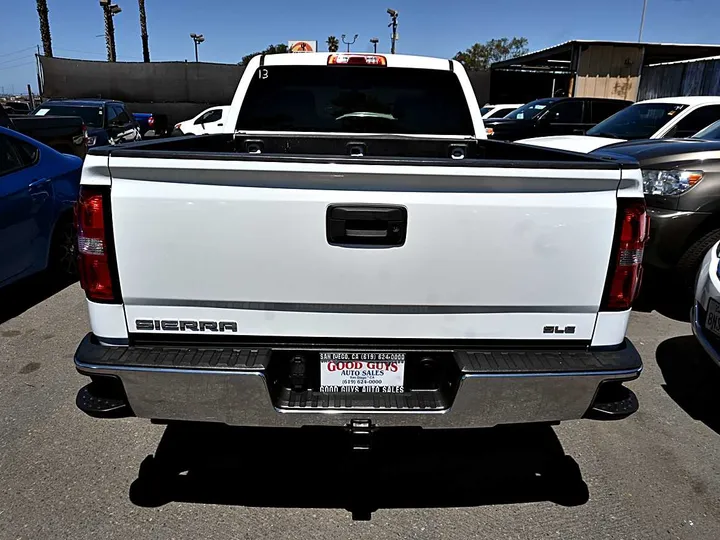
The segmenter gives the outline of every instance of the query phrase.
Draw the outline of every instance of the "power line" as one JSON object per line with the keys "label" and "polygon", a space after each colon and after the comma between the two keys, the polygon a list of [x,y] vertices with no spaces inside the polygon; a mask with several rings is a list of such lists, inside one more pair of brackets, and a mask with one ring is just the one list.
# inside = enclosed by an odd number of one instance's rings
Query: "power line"
{"label": "power line", "polygon": [[0,64],[4,64],[18,61],[23,60],[34,58],[34,55],[25,55],[23,56],[6,60],[0,61]]}
{"label": "power line", "polygon": [[32,46],[26,48],[7,53],[0,54],[0,57],[3,57],[12,55],[30,50],[34,50],[36,46]]}
{"label": "power line", "polygon": [[9,69],[26,66],[33,65],[36,63],[33,61],[30,62],[28,62],[21,64],[10,66],[0,67],[0,71],[4,70]]}

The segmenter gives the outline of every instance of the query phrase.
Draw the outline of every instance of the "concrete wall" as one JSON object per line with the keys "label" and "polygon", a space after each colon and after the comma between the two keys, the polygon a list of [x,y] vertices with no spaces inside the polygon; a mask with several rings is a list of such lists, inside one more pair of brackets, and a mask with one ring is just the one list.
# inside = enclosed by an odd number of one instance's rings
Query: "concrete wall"
{"label": "concrete wall", "polygon": [[589,45],[580,52],[574,91],[574,97],[596,97],[635,100],[637,96],[643,60],[643,46]]}

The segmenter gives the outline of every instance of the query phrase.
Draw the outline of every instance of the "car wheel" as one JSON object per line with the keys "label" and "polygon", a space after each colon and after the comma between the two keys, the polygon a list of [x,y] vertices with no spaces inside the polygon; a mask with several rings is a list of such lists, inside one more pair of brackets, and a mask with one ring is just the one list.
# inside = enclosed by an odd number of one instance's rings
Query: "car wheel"
{"label": "car wheel", "polygon": [[50,251],[50,267],[52,271],[62,276],[76,278],[78,274],[77,259],[77,233],[72,218],[68,215],[61,217],[54,230]]}
{"label": "car wheel", "polygon": [[707,251],[716,243],[720,240],[720,230],[714,230],[707,233],[690,246],[680,259],[675,268],[677,276],[682,282],[683,292],[692,294],[692,288],[700,265]]}

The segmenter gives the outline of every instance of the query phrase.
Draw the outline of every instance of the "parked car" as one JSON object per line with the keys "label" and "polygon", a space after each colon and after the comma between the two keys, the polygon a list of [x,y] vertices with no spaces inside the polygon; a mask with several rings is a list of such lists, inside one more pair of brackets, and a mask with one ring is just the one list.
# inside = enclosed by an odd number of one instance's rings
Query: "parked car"
{"label": "parked car", "polygon": [[493,139],[514,141],[520,139],[553,135],[576,134],[583,134],[598,123],[630,105],[630,101],[596,98],[546,98],[533,101],[516,109],[503,118],[498,118],[485,121],[487,135]]}
{"label": "parked car", "polygon": [[176,124],[174,132],[177,135],[189,135],[191,134],[198,135],[220,133],[224,131],[224,126],[230,106],[217,106],[204,110],[193,118]]}
{"label": "parked car", "polygon": [[581,152],[590,152],[599,148],[627,140],[634,140],[690,137],[720,119],[720,96],[686,96],[684,97],[660,98],[638,102],[619,112],[587,131],[586,136],[571,135],[559,137],[546,137],[521,140],[520,143]]}
{"label": "parked car", "polygon": [[553,422],[583,417],[624,418],[637,410],[637,398],[622,384],[639,376],[643,362],[625,334],[638,283],[647,222],[639,166],[629,158],[614,160],[487,140],[480,110],[464,67],[456,61],[399,55],[305,53],[256,56],[246,67],[221,133],[91,149],[84,166],[78,216],[81,280],[87,295],[92,332],[79,344],[74,365],[92,381],[78,393],[77,405],[90,415],[222,422],[235,425],[278,426],[330,425],[347,427],[356,443],[364,446],[375,426],[481,427],[520,423]]}
{"label": "parked car", "polygon": [[87,127],[88,147],[136,141],[141,139],[139,124],[127,110],[124,103],[117,101],[94,99],[86,100],[52,100],[44,102],[30,114],[34,116],[80,116]]}
{"label": "parked car", "polygon": [[502,104],[494,105],[488,104],[481,108],[481,113],[483,120],[495,118],[502,118],[516,109],[522,106],[524,104]]}
{"label": "parked car", "polygon": [[49,146],[57,151],[78,156],[83,159],[87,152],[87,131],[82,119],[78,116],[56,117],[36,117],[25,115],[8,116],[4,110],[0,107],[0,127],[5,127],[26,135]]}
{"label": "parked car", "polygon": [[71,275],[75,269],[76,252],[73,219],[73,206],[78,196],[82,160],[75,156],[62,154],[39,142],[9,129],[0,128],[0,286],[4,286],[50,267]]}
{"label": "parked car", "polygon": [[24,115],[29,113],[31,109],[29,103],[21,101],[9,101],[2,103],[2,105],[10,115]]}
{"label": "parked car", "polygon": [[613,145],[595,151],[591,155],[607,155],[629,157],[637,160],[642,168],[645,198],[650,218],[650,239],[645,249],[643,263],[649,279],[662,285],[664,290],[679,297],[689,299],[692,286],[700,264],[708,248],[720,240],[720,141],[710,141],[687,139],[664,139],[627,142]]}
{"label": "parked car", "polygon": [[698,271],[694,292],[694,304],[691,310],[691,323],[693,332],[701,345],[716,365],[720,368],[720,242],[712,245],[706,252],[703,260]]}
{"label": "parked car", "polygon": [[138,122],[140,133],[143,138],[147,135],[158,136],[163,136],[167,134],[168,119],[167,115],[150,113],[133,113],[134,119]]}

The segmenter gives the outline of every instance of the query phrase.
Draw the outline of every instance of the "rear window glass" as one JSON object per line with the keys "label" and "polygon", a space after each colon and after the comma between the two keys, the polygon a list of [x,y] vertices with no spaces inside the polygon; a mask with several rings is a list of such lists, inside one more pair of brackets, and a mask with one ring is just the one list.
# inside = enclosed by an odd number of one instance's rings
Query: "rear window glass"
{"label": "rear window glass", "polygon": [[267,66],[259,69],[249,87],[241,108],[236,129],[243,131],[281,131],[467,135],[473,135],[473,127],[467,103],[458,79],[454,73],[434,70],[354,66]]}
{"label": "rear window glass", "polygon": [[629,139],[646,139],[650,137],[687,106],[671,103],[650,102],[652,103],[636,103],[622,110],[598,124],[594,127],[587,131],[587,135],[602,137]]}

